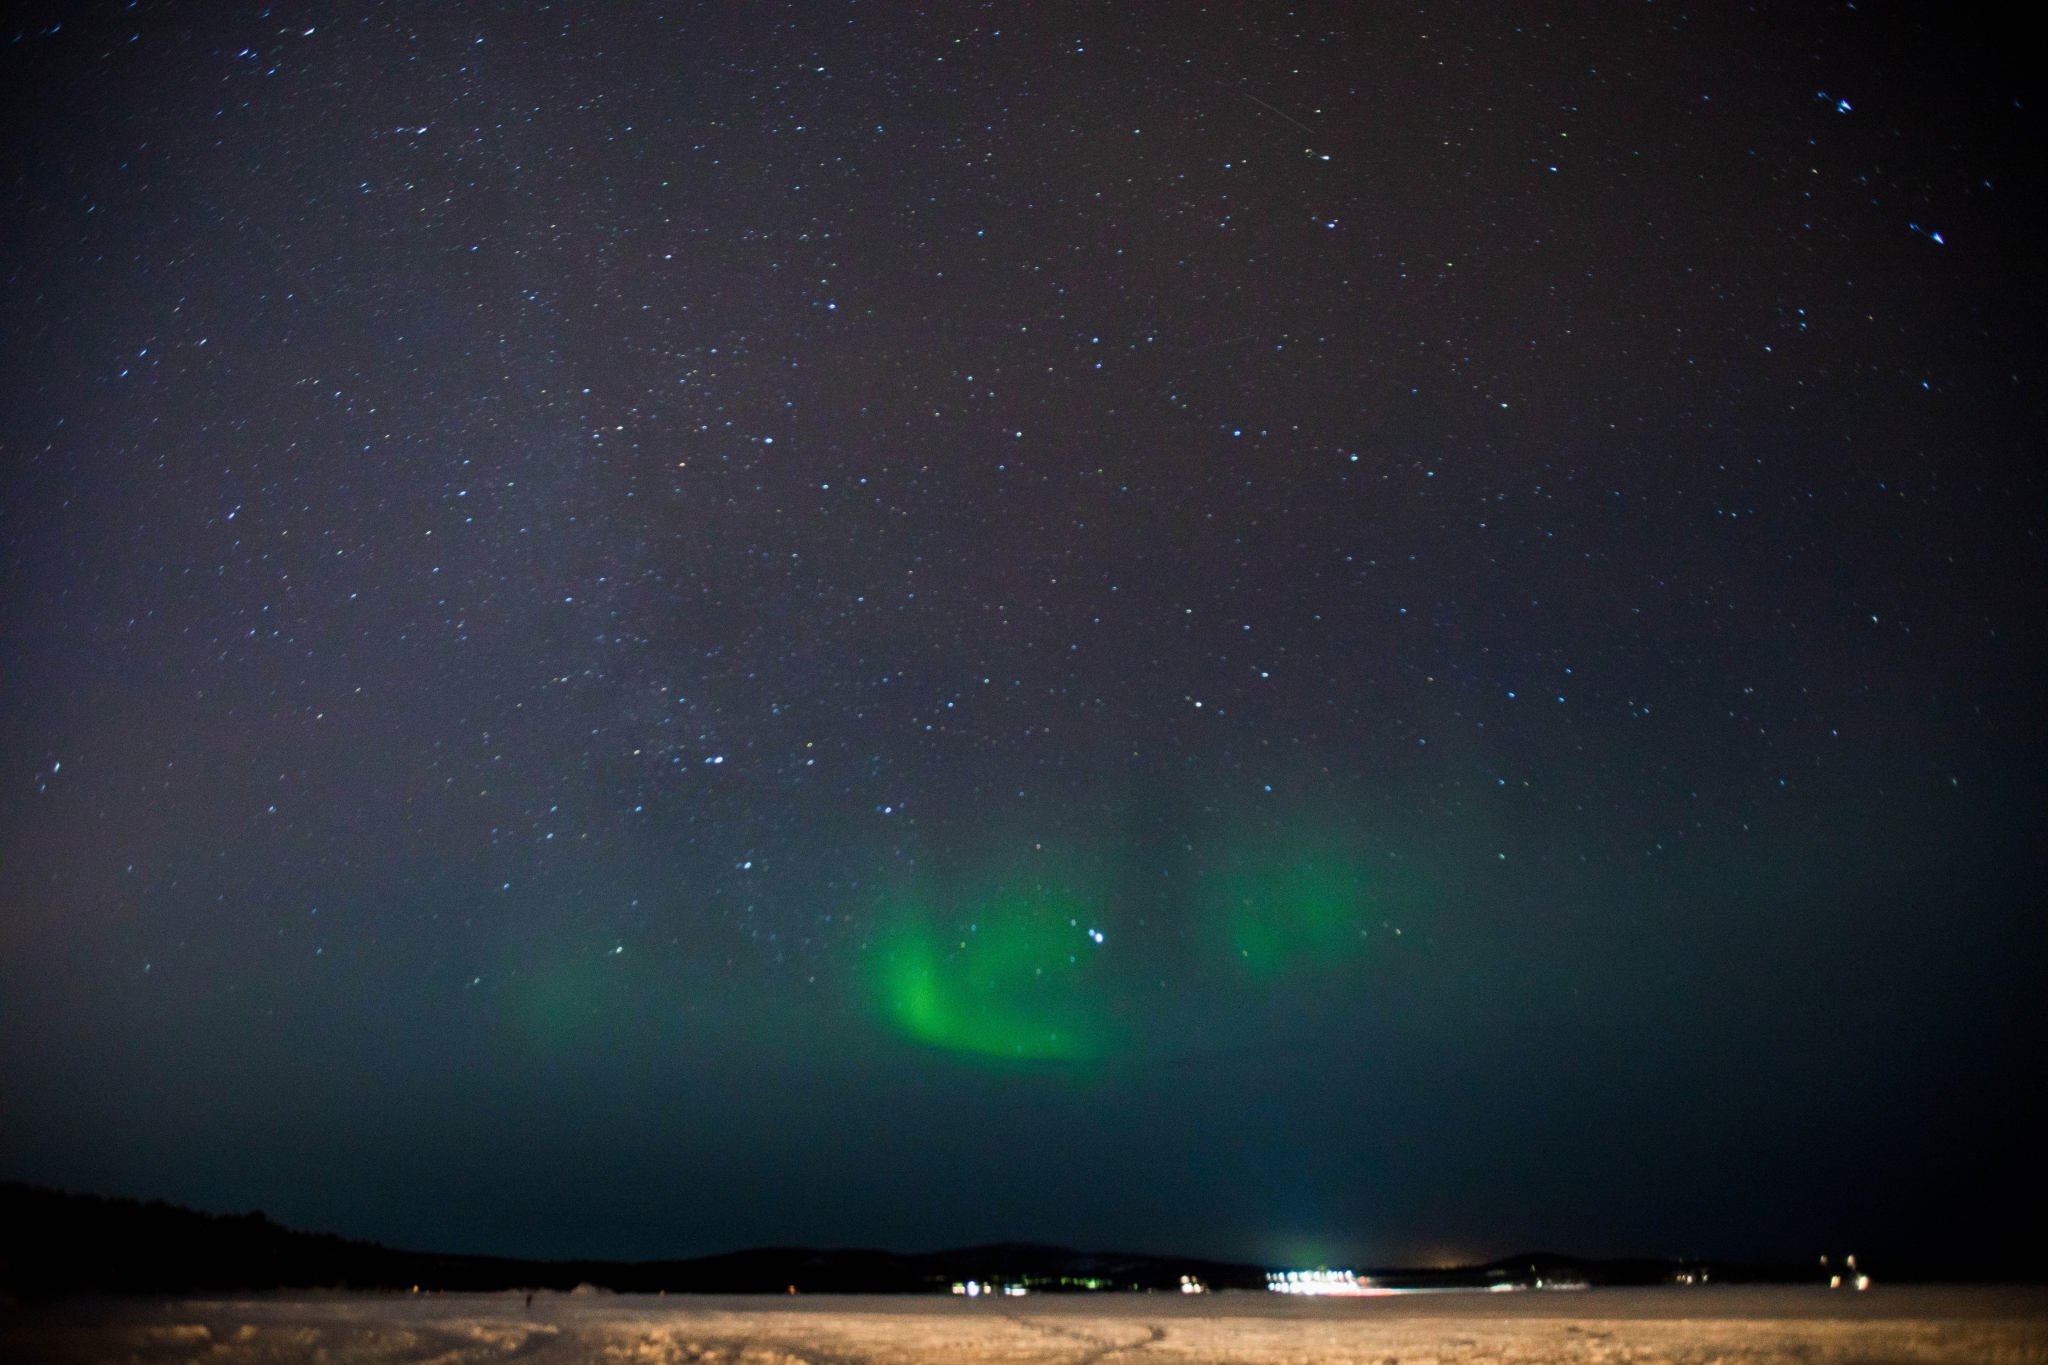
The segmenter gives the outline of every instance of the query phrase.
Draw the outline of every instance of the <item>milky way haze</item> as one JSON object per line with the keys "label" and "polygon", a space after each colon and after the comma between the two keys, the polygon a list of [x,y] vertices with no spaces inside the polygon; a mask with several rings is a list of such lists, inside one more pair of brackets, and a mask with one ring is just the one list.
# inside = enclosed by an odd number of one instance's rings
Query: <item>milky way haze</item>
{"label": "milky way haze", "polygon": [[1313,1264],[1560,1251],[1799,1257],[1860,1246],[1995,1248],[2042,1202],[2018,1116],[2042,1079],[2042,441],[2039,123],[2015,61],[1938,9],[1826,5],[1740,15],[1676,5],[423,5],[64,5],[5,34],[3,779],[0,783],[0,1175],[168,1199],[412,1246],[536,1255],[677,1256],[769,1243],[925,1247],[1008,1238]]}

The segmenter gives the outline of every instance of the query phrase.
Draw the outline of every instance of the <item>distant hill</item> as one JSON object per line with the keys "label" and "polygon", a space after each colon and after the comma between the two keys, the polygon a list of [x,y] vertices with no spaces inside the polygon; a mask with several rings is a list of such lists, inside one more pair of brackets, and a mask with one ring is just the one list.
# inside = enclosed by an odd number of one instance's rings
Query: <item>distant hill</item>
{"label": "distant hill", "polygon": [[[945,1293],[957,1282],[1027,1285],[1033,1292],[1176,1291],[1186,1275],[1214,1290],[1266,1288],[1266,1267],[1175,1257],[1084,1252],[1036,1244],[1002,1243],[915,1255],[872,1249],[761,1248],[692,1259],[638,1262],[529,1260],[416,1252],[283,1227],[261,1214],[211,1215],[167,1204],[68,1193],[17,1183],[0,1183],[0,1294],[33,1301],[72,1293],[171,1294],[325,1287],[377,1290],[491,1291],[518,1288],[570,1290],[582,1284],[626,1293],[850,1293],[895,1294]],[[1537,1252],[1454,1269],[1359,1268],[1384,1286],[1405,1288],[1622,1286],[1674,1283],[1796,1283],[1816,1281],[1819,1267],[1642,1259],[1592,1259]],[[2041,1282],[2044,1269],[1866,1255],[1860,1264],[1883,1281]]]}
{"label": "distant hill", "polygon": [[71,1292],[170,1293],[316,1287],[480,1291],[530,1287],[568,1290],[585,1283],[620,1292],[723,1293],[909,1293],[950,1292],[951,1284],[967,1280],[1028,1285],[1035,1291],[1178,1290],[1182,1276],[1195,1276],[1214,1288],[1264,1288],[1264,1268],[1193,1259],[1075,1252],[1064,1248],[1008,1243],[913,1255],[870,1249],[763,1248],[692,1259],[648,1262],[540,1261],[416,1252],[285,1228],[260,1213],[215,1216],[156,1201],[100,1198],[6,1182],[0,1185],[0,1286],[21,1298],[40,1299]]}

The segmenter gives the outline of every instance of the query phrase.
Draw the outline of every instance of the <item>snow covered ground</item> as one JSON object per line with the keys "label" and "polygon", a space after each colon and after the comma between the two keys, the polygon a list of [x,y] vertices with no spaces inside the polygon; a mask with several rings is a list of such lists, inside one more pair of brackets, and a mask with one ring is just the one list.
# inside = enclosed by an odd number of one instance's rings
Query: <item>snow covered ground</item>
{"label": "snow covered ground", "polygon": [[624,1365],[1009,1365],[1274,1365],[1313,1362],[1342,1365],[1663,1361],[1676,1365],[1765,1362],[2048,1365],[2048,1290],[1878,1287],[1865,1294],[1798,1288],[1715,1287],[1336,1300],[1253,1294],[1044,1296],[1013,1299],[799,1297],[788,1299],[536,1294],[412,1295],[329,1293],[178,1300],[80,1301],[0,1312],[0,1361],[233,1365],[302,1361],[341,1365],[456,1365],[502,1361]]}

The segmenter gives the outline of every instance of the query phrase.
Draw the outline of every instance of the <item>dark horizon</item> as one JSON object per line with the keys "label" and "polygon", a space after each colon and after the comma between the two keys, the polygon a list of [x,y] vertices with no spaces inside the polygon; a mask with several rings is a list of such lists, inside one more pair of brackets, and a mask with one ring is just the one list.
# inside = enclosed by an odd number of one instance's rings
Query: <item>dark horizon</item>
{"label": "dark horizon", "polygon": [[1881,1284],[2048,1284],[2048,1261],[2019,1262],[1894,1255],[1877,1248],[1798,1263],[1758,1264],[1724,1259],[1598,1258],[1534,1249],[1476,1264],[1331,1267],[1248,1265],[1166,1254],[1003,1242],[941,1249],[754,1247],[685,1259],[536,1261],[385,1246],[277,1224],[262,1213],[211,1215],[155,1201],[113,1199],[0,1183],[0,1295],[33,1302],[89,1293],[145,1294],[312,1289],[405,1292],[493,1292],[524,1288],[563,1292],[590,1287],[621,1293],[742,1294],[946,1294],[962,1282],[1020,1286],[1034,1293],[1178,1292],[1191,1279],[1205,1292],[1270,1290],[1271,1272],[1316,1269],[1351,1270],[1378,1286],[1411,1289],[1698,1287],[1709,1285],[1821,1285],[1831,1276],[1871,1276]]}
{"label": "dark horizon", "polygon": [[2048,583],[2039,81],[2007,33],[1963,6],[1836,3],[1757,13],[1665,5],[883,6],[376,4],[350,11],[148,2],[21,6],[0,50],[0,1113],[0,1180],[150,1199],[448,1253],[634,1261],[764,1246],[1122,1246],[1258,1266],[1478,1264],[1525,1249],[1792,1264],[1846,1251],[2025,1265],[2048,1202],[2035,1118],[2048,1050],[2044,709]]}

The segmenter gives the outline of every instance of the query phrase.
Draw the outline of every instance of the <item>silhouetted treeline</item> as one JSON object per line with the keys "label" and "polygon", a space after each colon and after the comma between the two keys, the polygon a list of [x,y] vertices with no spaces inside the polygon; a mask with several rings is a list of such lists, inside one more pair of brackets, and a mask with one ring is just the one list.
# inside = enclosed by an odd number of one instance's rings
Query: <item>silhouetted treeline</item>
{"label": "silhouetted treeline", "polygon": [[620,1292],[721,1293],[906,1293],[949,1292],[954,1282],[1030,1283],[1036,1291],[1178,1289],[1181,1275],[1194,1275],[1213,1287],[1263,1288],[1262,1268],[1189,1259],[1078,1253],[1060,1248],[1006,1244],[916,1255],[870,1250],[755,1249],[696,1259],[652,1262],[540,1261],[414,1252],[285,1228],[260,1213],[215,1216],[163,1203],[79,1195],[11,1183],[0,1185],[0,1284],[20,1298],[39,1298],[80,1291],[165,1294],[314,1287],[401,1290],[485,1291],[527,1287],[568,1290],[585,1283]]}
{"label": "silhouetted treeline", "polygon": [[421,1255],[325,1234],[294,1232],[260,1213],[215,1216],[164,1203],[72,1194],[14,1183],[0,1184],[0,1283],[19,1297],[36,1298],[83,1290],[123,1293],[169,1293],[323,1286],[409,1289],[423,1275],[450,1288],[505,1287],[517,1282],[508,1273],[523,1262],[486,1258]]}
{"label": "silhouetted treeline", "polygon": [[[1077,1252],[1066,1248],[1008,1243],[913,1255],[868,1249],[761,1248],[693,1259],[643,1262],[541,1261],[414,1252],[282,1227],[262,1214],[211,1215],[163,1203],[72,1194],[15,1183],[0,1183],[0,1293],[30,1301],[81,1292],[172,1295],[323,1287],[366,1290],[491,1291],[520,1288],[570,1290],[582,1284],[626,1293],[948,1293],[953,1283],[1025,1284],[1034,1292],[1178,1291],[1183,1277],[1194,1277],[1213,1290],[1266,1288],[1263,1267],[1183,1258]],[[1634,1259],[1590,1259],[1537,1252],[1455,1269],[1361,1269],[1392,1287],[1566,1286],[1822,1282],[1819,1264],[1781,1265]],[[2041,1282],[2048,1266],[1866,1254],[1858,1265],[1881,1282]]]}

